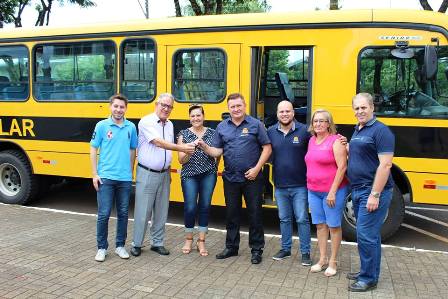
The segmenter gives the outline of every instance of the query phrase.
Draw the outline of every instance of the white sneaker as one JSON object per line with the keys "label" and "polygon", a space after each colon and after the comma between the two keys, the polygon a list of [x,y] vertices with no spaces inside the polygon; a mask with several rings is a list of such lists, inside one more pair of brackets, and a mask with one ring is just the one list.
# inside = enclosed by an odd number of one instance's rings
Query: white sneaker
{"label": "white sneaker", "polygon": [[99,262],[103,262],[104,261],[107,254],[107,253],[106,249],[98,249],[97,253],[95,257],[95,260]]}
{"label": "white sneaker", "polygon": [[129,255],[125,248],[126,247],[117,247],[115,251],[115,252],[120,258],[124,259],[128,259],[129,257]]}

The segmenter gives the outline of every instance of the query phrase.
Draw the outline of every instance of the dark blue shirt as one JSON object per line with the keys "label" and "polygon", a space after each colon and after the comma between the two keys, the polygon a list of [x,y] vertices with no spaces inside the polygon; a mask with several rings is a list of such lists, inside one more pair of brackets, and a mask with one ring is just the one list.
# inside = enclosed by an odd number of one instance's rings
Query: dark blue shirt
{"label": "dark blue shirt", "polygon": [[231,182],[245,182],[245,172],[256,165],[260,157],[262,149],[262,145],[270,144],[265,127],[259,120],[247,115],[239,126],[234,125],[230,117],[218,124],[212,143],[212,147],[222,148],[225,168],[223,175],[224,178]]}
{"label": "dark blue shirt", "polygon": [[[347,175],[352,187],[356,187],[366,184],[364,185],[372,186],[375,178],[376,171],[380,163],[378,156],[380,154],[387,154],[394,153],[395,141],[395,137],[389,128],[374,117],[373,119],[368,122],[359,130],[359,125],[355,126],[355,129],[349,144],[349,153]],[[388,189],[393,187],[393,180],[391,174],[390,175],[384,189]]]}
{"label": "dark blue shirt", "polygon": [[286,135],[280,130],[279,123],[272,126],[268,129],[268,135],[271,141],[273,151],[272,156],[274,180],[275,187],[279,188],[298,187],[306,186],[306,165],[304,160],[307,150],[309,140],[311,136],[305,125],[295,121],[292,128]]}

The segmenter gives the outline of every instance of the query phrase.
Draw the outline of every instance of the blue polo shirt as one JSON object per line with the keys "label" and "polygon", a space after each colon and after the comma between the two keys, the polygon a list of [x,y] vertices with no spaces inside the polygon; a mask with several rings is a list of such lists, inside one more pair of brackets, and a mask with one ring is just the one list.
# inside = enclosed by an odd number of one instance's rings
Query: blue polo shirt
{"label": "blue polo shirt", "polygon": [[224,164],[225,168],[223,175],[224,178],[231,182],[245,182],[245,172],[256,165],[261,154],[262,149],[262,145],[271,144],[267,134],[266,129],[263,124],[257,119],[247,115],[238,127],[232,122],[231,118],[226,119],[219,123],[216,129],[211,145],[214,147],[223,149]]}
{"label": "blue polo shirt", "polygon": [[97,123],[91,139],[90,145],[95,148],[100,149],[99,159],[97,167],[98,175],[103,178],[120,181],[132,181],[132,167],[130,161],[130,149],[137,149],[137,133],[135,125],[131,122],[125,119],[123,123],[119,125],[113,122],[111,118],[108,118]]}
{"label": "blue polo shirt", "polygon": [[[347,175],[352,187],[358,187],[365,184],[365,185],[372,186],[375,177],[376,171],[380,163],[378,155],[394,153],[395,141],[395,137],[388,127],[374,117],[374,118],[369,121],[359,130],[359,125],[355,125],[355,129],[349,144],[349,153]],[[384,189],[393,188],[393,181],[391,173],[384,188]]]}
{"label": "blue polo shirt", "polygon": [[294,121],[292,128],[286,135],[280,130],[280,124],[278,123],[272,126],[268,130],[268,135],[271,141],[273,152],[271,157],[273,164],[274,184],[276,188],[302,187],[306,186],[306,165],[304,160],[307,150],[309,140],[311,136],[307,129],[306,125]]}

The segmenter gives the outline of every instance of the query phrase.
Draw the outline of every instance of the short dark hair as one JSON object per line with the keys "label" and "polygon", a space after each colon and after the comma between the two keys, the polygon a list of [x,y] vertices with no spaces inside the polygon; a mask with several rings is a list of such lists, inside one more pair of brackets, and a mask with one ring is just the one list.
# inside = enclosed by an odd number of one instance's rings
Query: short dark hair
{"label": "short dark hair", "polygon": [[109,104],[111,105],[115,99],[117,99],[125,102],[125,106],[127,106],[128,102],[127,96],[126,98],[124,95],[120,94],[114,94],[116,95],[112,95],[109,99]]}
{"label": "short dark hair", "polygon": [[197,105],[193,104],[191,106],[190,104],[189,110],[189,114],[191,114],[191,110],[192,111],[196,109],[200,109],[203,116],[204,114],[205,116],[204,110],[202,105],[196,104]]}
{"label": "short dark hair", "polygon": [[227,102],[231,100],[238,99],[236,98],[241,98],[244,102],[244,96],[242,94],[238,93],[231,93],[233,94],[229,94],[227,98]]}

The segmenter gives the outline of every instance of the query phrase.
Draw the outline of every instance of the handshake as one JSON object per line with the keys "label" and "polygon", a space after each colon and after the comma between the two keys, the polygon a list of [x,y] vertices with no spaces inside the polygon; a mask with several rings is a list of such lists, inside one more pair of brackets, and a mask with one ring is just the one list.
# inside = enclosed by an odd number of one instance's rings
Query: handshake
{"label": "handshake", "polygon": [[197,148],[198,147],[202,149],[203,149],[207,146],[205,142],[201,139],[199,139],[189,143],[183,144],[181,146],[181,151],[185,153],[190,155],[194,153]]}

